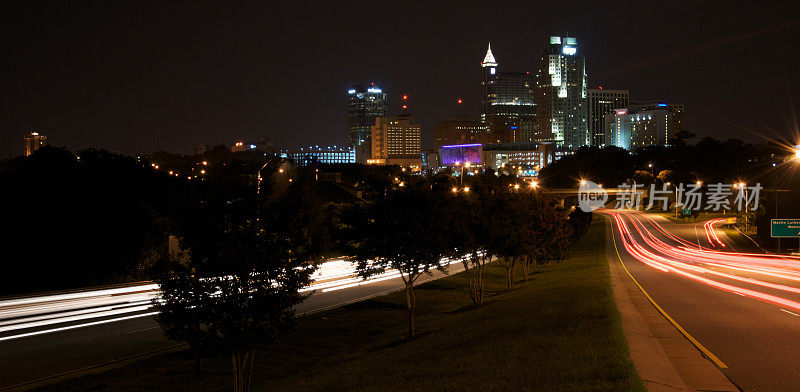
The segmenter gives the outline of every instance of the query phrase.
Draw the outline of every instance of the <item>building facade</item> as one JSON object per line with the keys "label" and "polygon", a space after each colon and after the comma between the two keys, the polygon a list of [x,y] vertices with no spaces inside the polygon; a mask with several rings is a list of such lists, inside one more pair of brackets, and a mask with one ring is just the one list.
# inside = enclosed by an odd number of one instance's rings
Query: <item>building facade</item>
{"label": "building facade", "polygon": [[614,112],[605,116],[606,146],[615,146],[630,150],[653,145],[667,145],[675,134],[673,113],[667,109],[631,111],[627,109],[619,109]]}
{"label": "building facade", "polygon": [[484,144],[483,148],[483,161],[484,167],[497,170],[510,166],[514,167],[518,175],[525,177],[533,177],[538,176],[539,170],[551,163],[555,160],[555,144],[546,142],[522,142],[518,143]]}
{"label": "building facade", "polygon": [[652,110],[667,110],[671,112],[673,120],[672,125],[674,131],[673,135],[684,130],[684,105],[682,104],[671,103],[664,101],[654,101],[637,101],[631,102],[628,108],[633,111]]}
{"label": "building facade", "polygon": [[532,143],[528,142],[520,143],[501,143],[445,145],[439,148],[442,164],[453,167],[459,167],[468,161],[472,166],[496,170],[514,166],[514,173],[524,176],[537,176],[539,170],[556,160],[556,149],[554,143],[548,142]]}
{"label": "building facade", "polygon": [[540,59],[537,75],[537,124],[540,137],[550,140],[554,140],[557,144],[569,148],[576,148],[592,143],[588,130],[587,113],[587,86],[586,63],[585,59],[578,51],[577,39],[572,37],[564,37],[552,36]]}
{"label": "building facade", "polygon": [[356,163],[355,150],[347,147],[327,146],[311,146],[307,147],[302,147],[293,151],[285,151],[281,153],[281,157],[292,159],[296,166],[309,166],[317,163],[322,164],[335,164]]}
{"label": "building facade", "polygon": [[440,123],[434,125],[434,147],[437,151],[443,145],[447,145],[463,143],[479,140],[480,137],[486,133],[486,126],[477,119],[466,117],[452,117],[447,119]]}
{"label": "building facade", "polygon": [[409,114],[399,116],[385,117],[377,117],[371,129],[371,152],[370,157],[367,161],[368,164],[380,164],[397,165],[417,167],[421,167],[421,125],[413,123],[413,117]]}
{"label": "building facade", "polygon": [[31,132],[28,134],[24,135],[25,152],[25,156],[29,156],[33,154],[38,149],[46,144],[46,136],[42,135],[37,132]]}
{"label": "building facade", "polygon": [[629,90],[612,90],[599,88],[597,89],[587,89],[587,117],[589,132],[591,139],[591,144],[595,146],[602,146],[606,143],[605,132],[606,127],[605,118],[606,114],[614,113],[618,109],[629,108]]}
{"label": "building facade", "polygon": [[381,88],[373,84],[366,89],[362,86],[355,86],[348,90],[348,140],[351,147],[360,146],[368,141],[371,134],[371,128],[375,123],[375,117],[386,116],[388,107],[388,98]]}
{"label": "building facade", "polygon": [[481,121],[485,124],[490,140],[500,142],[507,142],[520,141],[522,133],[532,137],[536,122],[535,77],[528,72],[519,73],[511,72],[499,72],[499,64],[494,57],[489,44],[487,52],[481,64]]}

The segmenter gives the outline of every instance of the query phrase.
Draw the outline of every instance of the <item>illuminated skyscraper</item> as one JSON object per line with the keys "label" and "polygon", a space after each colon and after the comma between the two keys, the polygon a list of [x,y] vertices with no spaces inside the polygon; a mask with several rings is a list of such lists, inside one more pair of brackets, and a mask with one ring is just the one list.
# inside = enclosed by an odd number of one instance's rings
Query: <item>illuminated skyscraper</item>
{"label": "illuminated skyscraper", "polygon": [[31,132],[24,136],[25,148],[25,155],[28,156],[32,155],[36,150],[45,145],[46,141],[46,136],[42,135],[37,132]]}
{"label": "illuminated skyscraper", "polygon": [[662,101],[636,101],[630,103],[629,108],[634,111],[641,111],[646,110],[650,111],[657,110],[666,110],[672,113],[671,130],[673,136],[679,132],[684,131],[684,105]]}
{"label": "illuminated skyscraper", "polygon": [[663,107],[650,110],[630,110],[623,108],[604,116],[605,130],[605,144],[632,150],[643,147],[655,145],[667,145],[675,135],[674,122],[674,113]]}
{"label": "illuminated skyscraper", "polygon": [[585,58],[578,53],[577,38],[552,36],[548,45],[541,56],[537,76],[537,104],[538,110],[537,120],[538,132],[546,139],[549,135],[557,144],[570,148],[577,148],[591,143],[591,136],[588,131],[587,114],[587,79]]}
{"label": "illuminated skyscraper", "polygon": [[629,104],[629,90],[612,90],[600,88],[596,89],[588,89],[587,119],[588,119],[589,134],[591,138],[591,144],[595,146],[601,146],[605,144],[605,122],[604,115],[613,113],[618,109],[627,108]]}
{"label": "illuminated skyscraper", "polygon": [[359,146],[366,142],[370,136],[371,128],[375,123],[375,117],[386,116],[388,104],[387,94],[379,87],[372,84],[364,90],[363,86],[355,86],[348,91],[348,139],[351,147]]}
{"label": "illuminated skyscraper", "polygon": [[383,164],[421,167],[421,126],[414,123],[411,114],[403,114],[398,116],[388,117],[377,117],[375,123],[371,129],[371,156],[367,163],[372,164]]}
{"label": "illuminated skyscraper", "polygon": [[535,95],[535,77],[527,72],[516,73],[510,72],[499,72],[499,65],[494,56],[489,45],[487,52],[481,64],[481,87],[482,91],[481,100],[482,111],[481,120],[486,126],[494,142],[518,142],[521,134],[532,134],[535,123],[536,110]]}

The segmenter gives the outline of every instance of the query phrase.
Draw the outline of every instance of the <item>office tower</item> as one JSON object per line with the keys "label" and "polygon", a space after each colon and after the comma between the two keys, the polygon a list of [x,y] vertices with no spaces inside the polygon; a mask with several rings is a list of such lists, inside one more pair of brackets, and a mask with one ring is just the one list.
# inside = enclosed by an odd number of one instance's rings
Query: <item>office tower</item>
{"label": "office tower", "polygon": [[46,136],[42,135],[37,132],[31,132],[28,134],[24,135],[25,151],[25,155],[28,156],[32,155],[38,149],[46,144]]}
{"label": "office tower", "polygon": [[587,89],[587,116],[589,132],[591,139],[591,144],[595,146],[601,146],[605,144],[605,115],[613,113],[618,109],[628,108],[629,104],[629,90],[611,90],[600,87],[597,89]]}
{"label": "office tower", "polygon": [[483,61],[481,63],[481,75],[482,73],[481,86],[482,90],[481,95],[481,104],[482,108],[481,121],[486,122],[486,115],[489,111],[490,103],[490,92],[494,90],[489,86],[494,83],[494,81],[497,71],[498,64],[495,59],[491,50],[491,44],[489,43],[488,49]]}
{"label": "office tower", "polygon": [[421,126],[414,123],[410,113],[398,116],[388,117],[376,117],[375,122],[371,129],[371,157],[366,161],[370,164],[383,164],[421,167]]}
{"label": "office tower", "polygon": [[552,36],[540,59],[537,75],[537,92],[536,101],[538,110],[537,119],[538,132],[545,138],[551,137],[557,144],[571,149],[590,144],[587,119],[587,87],[586,64],[585,58],[578,52],[577,38]]}
{"label": "office tower", "polygon": [[438,151],[439,147],[444,145],[465,143],[471,141],[478,141],[482,135],[486,133],[486,127],[478,119],[466,117],[451,117],[443,120],[443,122],[435,124],[434,129],[434,149]]}
{"label": "office tower", "polygon": [[[482,108],[481,121],[485,124],[493,142],[512,142],[519,141],[521,132],[532,136],[535,126],[536,107],[535,98],[535,77],[527,72],[499,72],[499,65],[494,56],[489,45],[487,52],[481,64],[481,104]],[[524,128],[524,132],[519,131]]]}
{"label": "office tower", "polygon": [[662,101],[657,101],[651,100],[649,101],[635,101],[630,103],[629,108],[634,111],[649,110],[669,110],[672,114],[672,126],[673,136],[679,132],[684,130],[684,104],[678,104]]}
{"label": "office tower", "polygon": [[371,128],[375,123],[375,118],[381,116],[386,116],[388,104],[387,94],[379,87],[372,84],[364,90],[363,86],[355,86],[348,90],[348,139],[351,147],[362,146],[368,139],[371,132]]}
{"label": "office tower", "polygon": [[653,145],[667,145],[675,135],[674,122],[674,114],[665,108],[652,110],[642,110],[634,111],[622,108],[617,110],[613,113],[605,115],[605,145],[612,145],[630,150]]}

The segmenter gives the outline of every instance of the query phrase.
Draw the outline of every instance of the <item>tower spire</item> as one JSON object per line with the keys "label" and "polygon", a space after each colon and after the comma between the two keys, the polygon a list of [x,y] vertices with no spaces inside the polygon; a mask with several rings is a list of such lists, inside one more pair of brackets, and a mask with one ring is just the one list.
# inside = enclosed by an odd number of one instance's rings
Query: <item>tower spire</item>
{"label": "tower spire", "polygon": [[489,41],[487,52],[484,59],[481,64],[483,67],[492,66],[496,67],[498,65],[492,53],[491,48],[491,44]]}

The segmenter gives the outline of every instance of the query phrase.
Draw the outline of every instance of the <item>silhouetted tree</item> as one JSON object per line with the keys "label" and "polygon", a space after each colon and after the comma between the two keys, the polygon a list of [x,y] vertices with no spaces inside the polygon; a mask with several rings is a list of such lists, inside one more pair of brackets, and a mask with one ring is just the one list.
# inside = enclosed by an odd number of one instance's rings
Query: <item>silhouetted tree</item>
{"label": "silhouetted tree", "polygon": [[355,247],[357,268],[359,275],[365,278],[382,273],[391,268],[399,272],[405,287],[408,318],[408,338],[413,338],[415,334],[414,313],[416,306],[416,299],[413,288],[419,278],[433,269],[443,270],[441,262],[443,257],[452,251],[448,247],[449,243],[441,237],[439,224],[445,220],[444,214],[447,210],[446,195],[424,185],[417,187],[410,186],[393,191],[370,206],[359,231],[366,235]]}

